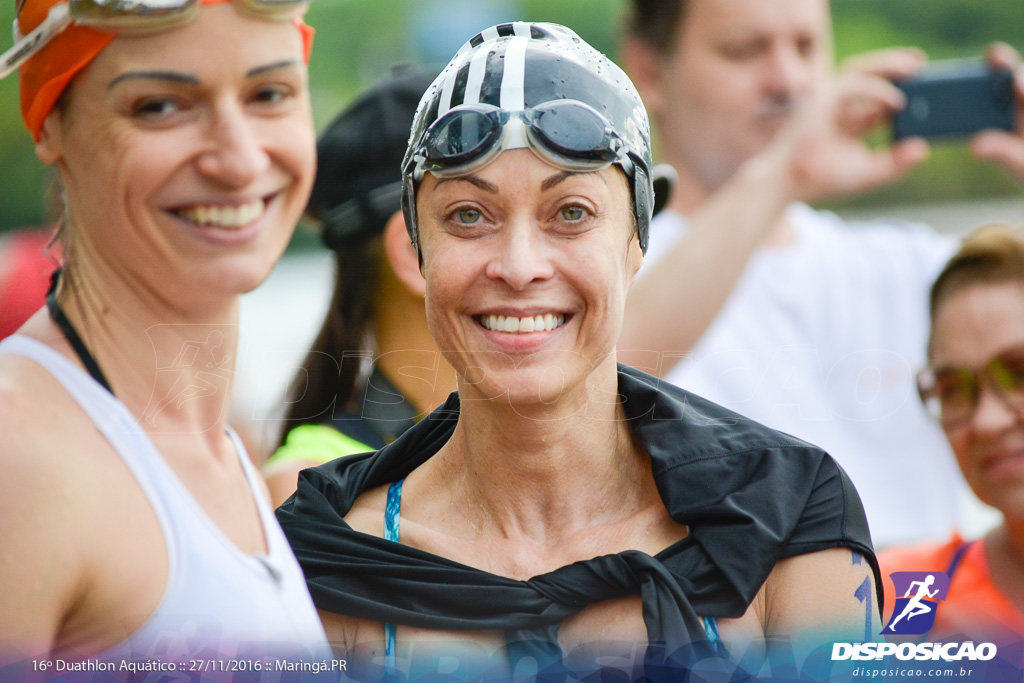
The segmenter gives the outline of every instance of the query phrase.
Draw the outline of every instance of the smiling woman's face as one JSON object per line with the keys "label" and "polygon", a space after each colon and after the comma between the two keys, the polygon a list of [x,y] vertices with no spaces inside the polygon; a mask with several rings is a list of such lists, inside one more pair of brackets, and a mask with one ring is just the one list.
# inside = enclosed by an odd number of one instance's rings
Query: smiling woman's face
{"label": "smiling woman's face", "polygon": [[76,257],[100,268],[114,268],[132,280],[188,302],[209,295],[232,296],[251,289],[264,279],[284,249],[308,196],[315,168],[315,140],[309,104],[303,46],[299,31],[291,22],[259,20],[241,13],[233,2],[201,7],[196,19],[181,27],[155,34],[118,36],[73,82],[66,109],[50,114],[37,149],[41,158],[59,168],[71,210]]}
{"label": "smiling woman's face", "polygon": [[435,340],[460,377],[460,392],[464,399],[496,399],[507,395],[514,405],[549,404],[581,384],[599,364],[614,363],[614,348],[621,328],[627,292],[643,260],[632,219],[631,199],[625,175],[616,166],[598,172],[570,173],[546,164],[527,149],[504,152],[496,161],[469,176],[440,180],[427,173],[416,196],[426,290],[428,323]]}

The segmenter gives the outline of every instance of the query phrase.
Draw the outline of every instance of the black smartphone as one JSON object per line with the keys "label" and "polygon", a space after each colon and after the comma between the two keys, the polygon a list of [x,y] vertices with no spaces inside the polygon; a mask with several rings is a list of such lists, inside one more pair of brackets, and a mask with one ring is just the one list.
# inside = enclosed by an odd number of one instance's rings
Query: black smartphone
{"label": "black smartphone", "polygon": [[1013,73],[1007,69],[995,69],[982,60],[938,62],[926,68],[924,73],[911,79],[899,80],[894,82],[906,95],[907,103],[904,109],[894,114],[892,122],[892,135],[894,140],[917,136],[932,138],[951,138],[964,137],[984,129],[995,128],[1014,130],[1016,122],[1016,108],[1013,91]]}

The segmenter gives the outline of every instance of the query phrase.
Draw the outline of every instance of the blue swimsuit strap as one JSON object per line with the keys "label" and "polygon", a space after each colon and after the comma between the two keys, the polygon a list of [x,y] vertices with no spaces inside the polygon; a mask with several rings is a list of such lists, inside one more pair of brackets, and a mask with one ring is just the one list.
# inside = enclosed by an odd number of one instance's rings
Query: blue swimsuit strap
{"label": "blue swimsuit strap", "polygon": [[715,651],[721,654],[725,653],[724,647],[721,641],[718,625],[715,617],[706,617],[702,617],[706,634]]}
{"label": "blue swimsuit strap", "polygon": [[[388,488],[384,518],[384,539],[390,541],[399,542],[400,517],[402,488],[404,478],[391,484]],[[397,674],[397,666],[395,649],[397,625],[393,623],[384,623],[385,639],[385,674]],[[703,617],[705,631],[709,640],[713,645],[716,651],[724,652],[716,619],[715,617]]]}
{"label": "blue swimsuit strap", "polygon": [[[401,500],[402,487],[404,479],[391,483],[388,490],[384,518],[384,539],[390,541],[399,543],[399,535]],[[395,647],[397,626],[393,623],[384,623],[385,639],[385,674],[397,674],[397,669]]]}

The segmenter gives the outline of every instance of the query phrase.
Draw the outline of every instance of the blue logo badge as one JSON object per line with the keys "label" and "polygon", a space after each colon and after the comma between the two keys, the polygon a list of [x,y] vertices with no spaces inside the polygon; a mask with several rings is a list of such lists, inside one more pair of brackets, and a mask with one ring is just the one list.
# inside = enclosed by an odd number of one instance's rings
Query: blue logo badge
{"label": "blue logo badge", "polygon": [[928,632],[933,626],[939,601],[946,599],[949,582],[946,572],[914,572],[906,571],[890,573],[890,577],[893,582],[897,596],[894,609],[889,622],[881,632],[885,635],[919,635]]}

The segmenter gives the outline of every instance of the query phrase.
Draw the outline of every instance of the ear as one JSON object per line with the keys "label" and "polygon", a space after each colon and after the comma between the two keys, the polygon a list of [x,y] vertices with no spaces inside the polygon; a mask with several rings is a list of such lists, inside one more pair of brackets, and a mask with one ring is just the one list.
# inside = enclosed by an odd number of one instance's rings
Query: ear
{"label": "ear", "polygon": [[43,126],[35,146],[36,155],[44,164],[53,165],[63,157],[64,135],[62,116],[61,112],[55,107],[50,112],[44,120]]}
{"label": "ear", "polygon": [[627,37],[621,47],[620,54],[624,68],[635,86],[647,108],[655,118],[660,118],[665,106],[661,87],[665,58],[662,54],[647,43],[636,37]]}
{"label": "ear", "polygon": [[385,225],[383,236],[383,243],[386,256],[391,269],[402,283],[414,294],[420,297],[425,296],[425,281],[420,269],[419,257],[411,242],[405,223],[402,211],[398,211],[392,215]]}
{"label": "ear", "polygon": [[630,289],[634,285],[639,271],[643,264],[644,255],[640,246],[638,233],[634,232],[633,236],[630,240],[627,247],[627,273],[629,276],[629,285]]}

